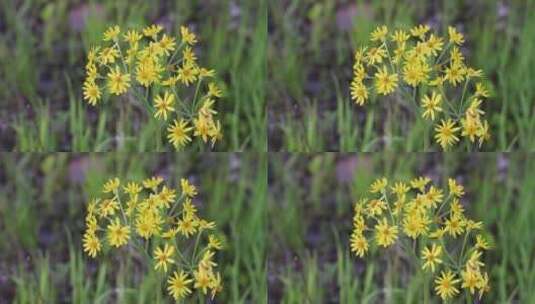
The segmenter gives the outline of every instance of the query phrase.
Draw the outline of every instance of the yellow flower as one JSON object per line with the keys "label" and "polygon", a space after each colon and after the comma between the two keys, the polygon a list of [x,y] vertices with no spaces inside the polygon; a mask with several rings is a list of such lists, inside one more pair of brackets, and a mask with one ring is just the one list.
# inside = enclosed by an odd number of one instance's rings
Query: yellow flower
{"label": "yellow flower", "polygon": [[382,42],[386,41],[387,33],[388,35],[388,30],[387,26],[383,26],[385,25],[378,27],[373,31],[371,35],[371,41],[382,41]]}
{"label": "yellow flower", "polygon": [[454,86],[456,86],[464,80],[464,70],[462,66],[458,64],[454,64],[445,69],[445,80],[447,80]]}
{"label": "yellow flower", "polygon": [[416,60],[413,62],[408,62],[404,65],[403,70],[403,78],[405,82],[413,87],[417,87],[418,85],[427,81],[428,75],[430,69],[428,65],[420,60]]}
{"label": "yellow flower", "polygon": [[208,139],[212,133],[212,130],[214,126],[213,119],[212,121],[211,116],[203,115],[198,115],[198,117],[193,120],[194,127],[195,131],[194,132],[194,136],[201,137],[204,142],[207,142]]}
{"label": "yellow flower", "polygon": [[421,235],[426,235],[428,231],[428,225],[430,222],[426,216],[415,213],[406,215],[403,220],[403,230],[405,234],[413,239],[415,239]]}
{"label": "yellow flower", "polygon": [[126,92],[130,85],[130,76],[128,73],[122,74],[118,66],[116,66],[114,70],[109,73],[108,74],[108,88],[111,94],[120,95]]}
{"label": "yellow flower", "polygon": [[384,177],[382,178],[380,178],[374,181],[370,187],[370,190],[368,190],[372,193],[375,193],[382,192],[386,187],[388,183],[388,180]]}
{"label": "yellow flower", "polygon": [[127,226],[122,226],[118,218],[116,218],[112,223],[108,225],[107,230],[107,238],[110,245],[115,247],[119,247],[124,245],[127,244],[128,240],[129,240],[130,228]]}
{"label": "yellow flower", "polygon": [[406,42],[410,37],[405,31],[401,30],[396,30],[391,36],[392,40],[399,44],[402,44]]}
{"label": "yellow flower", "polygon": [[171,52],[175,50],[175,44],[176,46],[175,39],[175,38],[167,36],[166,34],[163,34],[162,38],[160,39],[159,44],[165,55],[168,56],[170,53]]}
{"label": "yellow flower", "polygon": [[445,225],[445,231],[449,233],[450,235],[454,237],[454,238],[463,233],[464,229],[463,227],[463,223],[460,217],[456,216],[453,216],[446,220]]}
{"label": "yellow flower", "polygon": [[194,288],[202,290],[203,294],[207,294],[207,290],[210,288],[212,279],[211,277],[211,273],[202,268],[199,268],[199,270],[193,272],[195,282],[194,284]]}
{"label": "yellow flower", "polygon": [[197,190],[195,186],[189,182],[189,180],[182,178],[180,181],[181,187],[183,194],[189,197],[193,197],[197,195]]}
{"label": "yellow flower", "polygon": [[113,216],[114,215],[116,210],[120,208],[118,203],[115,199],[108,199],[103,201],[100,205],[99,212],[101,217]]}
{"label": "yellow flower", "polygon": [[445,150],[450,146],[454,144],[459,141],[459,138],[454,134],[459,131],[459,127],[455,127],[455,123],[450,119],[446,120],[442,120],[441,123],[434,129],[437,133],[435,136],[436,141],[441,145],[444,150]]}
{"label": "yellow flower", "polygon": [[163,27],[159,25],[152,25],[143,29],[143,34],[147,37],[149,37],[153,39],[154,40],[156,40],[158,34],[162,29],[163,31]]}
{"label": "yellow flower", "polygon": [[92,257],[92,258],[96,257],[96,256],[101,249],[101,245],[100,241],[96,236],[94,233],[87,233],[87,231],[84,235],[83,240],[83,248],[84,252],[87,252],[88,256]]}
{"label": "yellow flower", "polygon": [[425,36],[425,35],[430,29],[431,28],[427,25],[418,25],[410,30],[412,36],[419,38],[420,40],[424,40]]}
{"label": "yellow flower", "polygon": [[125,34],[123,36],[125,41],[129,43],[130,45],[134,45],[139,42],[142,38],[142,36],[138,31],[134,30],[130,30]]}
{"label": "yellow flower", "polygon": [[163,120],[167,120],[168,111],[169,112],[174,112],[175,110],[173,106],[175,97],[173,94],[169,94],[166,90],[162,98],[160,95],[155,98],[155,108],[156,110],[154,114],[154,117],[159,119],[163,116]]}
{"label": "yellow flower", "polygon": [[86,81],[83,86],[83,90],[84,100],[88,100],[87,101],[90,105],[95,106],[100,98],[101,98],[101,93],[99,88],[94,82],[90,82]]}
{"label": "yellow flower", "polygon": [[180,82],[185,85],[188,86],[197,80],[197,72],[194,66],[192,65],[186,64],[179,68],[177,77]]}
{"label": "yellow flower", "polygon": [[221,241],[214,235],[210,234],[208,240],[208,248],[210,249],[214,249],[219,250],[223,248]]}
{"label": "yellow flower", "polygon": [[197,39],[195,34],[190,31],[187,27],[183,26],[181,26],[180,30],[182,38],[182,39],[186,44],[193,45],[197,43]]}
{"label": "yellow flower", "polygon": [[450,38],[450,42],[458,45],[462,45],[464,42],[464,36],[460,33],[453,27],[449,26],[448,29],[449,36]]}
{"label": "yellow flower", "polygon": [[351,93],[351,97],[357,104],[363,106],[366,101],[368,98],[368,91],[366,87],[361,82],[357,81],[353,81],[351,84],[351,89],[350,87]]}
{"label": "yellow flower", "polygon": [[211,82],[211,83],[208,84],[208,94],[206,94],[210,97],[214,97],[218,98],[222,97],[222,92],[216,84]]}
{"label": "yellow flower", "polygon": [[158,186],[163,182],[163,178],[159,176],[154,176],[156,177],[149,178],[144,180],[142,183],[145,188],[150,189],[154,192],[155,192]]}
{"label": "yellow flower", "polygon": [[351,251],[354,252],[357,256],[362,257],[365,255],[368,250],[368,242],[364,236],[362,234],[358,233],[353,233],[350,240],[351,244]]}
{"label": "yellow flower", "polygon": [[112,178],[114,179],[110,179],[104,184],[103,188],[103,193],[109,193],[114,192],[118,189],[120,185],[120,181],[119,178]]}
{"label": "yellow flower", "polygon": [[384,47],[380,46],[381,47],[376,47],[369,49],[366,55],[365,59],[369,65],[379,64],[383,62],[383,58],[387,58],[387,53]]}
{"label": "yellow flower", "polygon": [[136,67],[136,78],[139,83],[145,87],[149,87],[150,85],[159,81],[160,75],[162,68],[157,65],[153,60],[149,60],[144,62],[140,62]]}
{"label": "yellow flower", "polygon": [[184,298],[190,294],[191,294],[191,289],[187,286],[193,281],[190,279],[188,279],[188,275],[183,271],[180,272],[180,275],[176,270],[171,277],[167,281],[169,285],[167,289],[169,293],[175,300],[179,300]]}
{"label": "yellow flower", "polygon": [[461,185],[457,183],[455,179],[449,178],[448,180],[448,184],[450,193],[457,197],[462,197],[464,194],[464,187]]}
{"label": "yellow flower", "polygon": [[173,145],[176,149],[180,149],[186,145],[191,141],[191,137],[187,134],[193,129],[190,127],[188,127],[188,122],[183,119],[179,120],[175,119],[173,124],[168,127],[168,133],[169,131],[168,138]]}
{"label": "yellow flower", "polygon": [[130,182],[125,186],[123,187],[124,191],[131,196],[133,196],[141,192],[142,188],[141,187],[138,183],[134,182]]}
{"label": "yellow flower", "polygon": [[476,243],[475,247],[479,249],[487,250],[491,248],[491,247],[487,241],[485,240],[483,236],[478,234],[477,236],[476,234]]}
{"label": "yellow flower", "polygon": [[475,96],[478,97],[483,97],[488,98],[490,95],[488,91],[482,83],[476,83],[476,89]]}
{"label": "yellow flower", "polygon": [[191,47],[187,46],[186,46],[183,51],[182,53],[183,55],[184,64],[193,66],[196,64],[197,58]]}
{"label": "yellow flower", "polygon": [[387,247],[395,243],[395,242],[397,238],[398,230],[397,226],[394,225],[390,227],[385,217],[376,226],[375,228],[376,232],[376,241],[379,246]]}
{"label": "yellow flower", "polygon": [[481,275],[479,272],[467,267],[466,271],[461,271],[462,284],[461,287],[469,290],[471,294],[474,294],[476,289],[478,288],[480,280],[481,280]]}
{"label": "yellow flower", "polygon": [[379,71],[375,74],[375,86],[378,93],[383,95],[387,95],[391,93],[396,89],[398,81],[398,75],[395,73],[389,75],[386,66],[383,66],[383,69]]}
{"label": "yellow flower", "polygon": [[195,222],[192,218],[188,217],[183,217],[182,219],[178,221],[178,227],[177,225],[178,230],[181,234],[187,238],[188,238],[192,235],[197,231],[196,228]]}
{"label": "yellow flower", "polygon": [[459,290],[455,286],[459,281],[459,279],[455,279],[455,275],[449,270],[446,272],[442,271],[440,276],[435,281],[436,285],[435,290],[438,295],[445,301],[453,297],[459,293]]}
{"label": "yellow flower", "polygon": [[422,113],[422,117],[426,119],[429,118],[432,120],[436,119],[435,118],[435,112],[441,112],[442,108],[440,107],[442,96],[434,91],[433,91],[431,96],[430,98],[427,94],[422,100],[422,107],[426,110]]}
{"label": "yellow flower", "polygon": [[168,264],[173,264],[176,262],[172,258],[173,255],[175,250],[174,246],[170,246],[166,243],[163,248],[159,247],[154,251],[154,258],[157,262],[154,269],[156,270],[163,269],[164,272],[167,272],[167,268]]}
{"label": "yellow flower", "polygon": [[426,43],[430,51],[433,56],[437,56],[440,51],[442,50],[443,44],[443,39],[434,35],[435,34],[431,34]]}
{"label": "yellow flower", "polygon": [[410,183],[412,188],[417,189],[421,192],[423,192],[425,188],[425,187],[431,180],[427,177],[420,177],[413,179]]}
{"label": "yellow flower", "polygon": [[113,47],[109,47],[102,49],[100,53],[98,58],[100,63],[104,65],[109,64],[115,63],[115,59],[119,57],[119,52],[115,46],[111,46]]}
{"label": "yellow flower", "polygon": [[159,215],[152,211],[147,210],[143,214],[139,214],[136,220],[136,231],[138,235],[148,240],[151,236],[158,234],[160,230],[160,226],[162,221]]}
{"label": "yellow flower", "polygon": [[120,27],[117,25],[109,27],[104,33],[104,36],[103,40],[106,41],[116,40],[120,32]]}
{"label": "yellow flower", "polygon": [[435,264],[440,264],[443,262],[440,258],[442,251],[442,247],[439,245],[438,247],[436,244],[432,244],[432,246],[429,250],[429,247],[425,247],[422,252],[422,259],[426,261],[425,262],[422,267],[423,270],[430,268],[431,272],[435,272]]}

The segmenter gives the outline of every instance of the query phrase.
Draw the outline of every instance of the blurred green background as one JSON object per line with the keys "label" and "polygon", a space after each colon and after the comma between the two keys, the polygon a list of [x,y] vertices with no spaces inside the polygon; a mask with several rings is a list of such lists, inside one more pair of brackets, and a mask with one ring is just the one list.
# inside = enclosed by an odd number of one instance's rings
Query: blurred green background
{"label": "blurred green background", "polygon": [[[270,158],[269,169],[268,228],[269,259],[268,278],[270,303],[422,303],[424,286],[421,276],[413,276],[415,269],[409,265],[407,257],[401,250],[373,251],[362,260],[350,254],[349,237],[352,229],[353,203],[367,192],[371,183],[376,179],[384,176],[392,180],[408,180],[421,175],[430,177],[437,186],[447,187],[447,178],[452,177],[464,185],[466,194],[462,201],[468,216],[484,222],[484,229],[489,232],[495,247],[484,254],[484,259],[490,277],[491,291],[480,301],[469,302],[459,298],[452,303],[535,303],[535,247],[533,243],[533,224],[535,220],[535,155],[518,153],[508,154],[484,153],[419,153],[397,154],[392,153],[346,154],[325,153],[316,155],[300,156],[283,154]],[[396,259],[398,267],[387,267],[389,258]],[[384,282],[391,279],[395,288],[388,288]],[[431,303],[443,303],[434,296]]]}
{"label": "blurred green background", "polygon": [[[199,195],[194,201],[202,217],[215,221],[219,229],[226,238],[226,248],[216,256],[222,276],[223,291],[213,303],[267,303],[267,298],[265,233],[266,233],[267,162],[264,154],[191,153],[169,154],[139,154],[117,153],[95,154],[20,154],[2,153],[0,157],[0,303],[152,303],[162,294],[165,303],[171,299],[164,291],[159,292],[156,277],[147,274],[149,265],[131,264],[130,268],[118,266],[122,257],[112,253],[93,259],[82,253],[81,240],[83,232],[86,202],[101,194],[103,184],[109,178],[117,176],[124,180],[139,180],[156,175],[164,177],[168,186],[178,187],[180,178],[187,177],[198,187]],[[120,293],[121,287],[135,290],[127,293]]]}
{"label": "blurred green background", "polygon": [[[370,32],[383,23],[391,29],[398,27],[408,28],[421,23],[430,25],[433,30],[444,36],[448,25],[456,26],[465,36],[466,42],[462,49],[469,65],[485,70],[486,82],[494,96],[483,105],[491,128],[492,140],[481,147],[483,151],[535,150],[535,86],[532,80],[535,76],[535,35],[535,0],[502,1],[484,0],[450,0],[446,1],[412,0],[397,1],[347,0],[282,0],[269,2],[269,29],[268,62],[269,66],[268,87],[268,131],[270,151],[380,151],[384,150],[405,151],[423,151],[423,136],[430,131],[427,123],[415,123],[414,114],[398,112],[388,116],[386,99],[373,100],[364,107],[357,106],[349,97],[349,87],[352,75],[353,55],[357,47],[368,44]],[[462,145],[458,150],[466,150]],[[431,150],[440,150],[435,146]]]}
{"label": "blurred green background", "polygon": [[[87,50],[101,42],[102,34],[110,25],[117,24],[123,28],[130,27],[140,28],[153,23],[161,24],[168,34],[177,35],[180,25],[188,25],[199,37],[200,43],[195,49],[202,65],[215,69],[220,80],[226,83],[225,98],[219,101],[216,108],[220,113],[224,138],[214,149],[221,151],[240,151],[245,150],[266,151],[267,137],[265,130],[265,94],[267,25],[267,14],[264,1],[200,0],[176,1],[113,0],[101,1],[60,0],[9,0],[0,2],[0,149],[6,151],[155,151],[155,133],[158,127],[143,110],[112,103],[94,108],[82,100],[82,85]],[[169,144],[166,149],[173,150]]]}

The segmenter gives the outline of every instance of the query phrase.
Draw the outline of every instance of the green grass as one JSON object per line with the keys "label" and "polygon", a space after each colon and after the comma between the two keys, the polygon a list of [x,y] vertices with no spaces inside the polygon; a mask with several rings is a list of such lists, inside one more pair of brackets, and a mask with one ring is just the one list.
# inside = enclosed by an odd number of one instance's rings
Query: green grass
{"label": "green grass", "polygon": [[[207,3],[199,1],[159,2],[149,4],[145,1],[90,1],[80,4],[65,0],[51,2],[25,1],[3,1],[0,5],[0,119],[0,144],[2,150],[17,151],[73,151],[77,152],[118,150],[123,151],[152,151],[172,150],[172,146],[163,144],[164,140],[158,126],[148,113],[124,104],[109,102],[94,109],[82,100],[82,85],[86,54],[90,47],[100,43],[103,31],[110,25],[117,24],[123,27],[141,27],[154,23],[162,23],[173,35],[177,34],[180,24],[190,25],[198,35],[201,41],[197,50],[202,65],[215,69],[220,80],[225,82],[225,96],[216,106],[221,120],[224,140],[214,148],[220,151],[267,150],[265,99],[267,24],[267,14],[263,1],[234,1],[226,0]],[[193,150],[202,149],[194,146]]]}
{"label": "green grass", "polygon": [[266,231],[267,163],[264,154],[199,154],[191,153],[169,154],[139,154],[117,153],[95,154],[57,154],[1,154],[0,166],[0,276],[5,279],[0,288],[0,298],[10,303],[141,303],[171,302],[165,291],[158,286],[159,281],[152,270],[152,265],[142,265],[117,253],[110,252],[94,260],[82,253],[81,240],[84,224],[85,203],[92,197],[99,195],[103,182],[113,176],[137,180],[156,174],[166,177],[169,185],[177,185],[180,177],[189,177],[199,188],[200,196],[195,201],[202,216],[216,222],[225,239],[226,247],[217,257],[225,288],[217,299],[217,303],[267,303]]}
{"label": "green grass", "polygon": [[[461,153],[439,154],[414,153],[398,155],[393,153],[364,154],[327,154],[303,156],[279,155],[270,159],[270,176],[269,209],[270,227],[268,236],[269,254],[270,300],[277,303],[422,303],[425,293],[431,297],[430,303],[441,303],[426,286],[426,280],[417,269],[408,265],[407,257],[399,250],[373,250],[362,260],[349,253],[349,237],[351,230],[354,202],[365,193],[373,180],[382,176],[394,179],[406,179],[419,175],[427,175],[443,186],[448,177],[454,177],[465,185],[467,194],[464,201],[466,213],[471,217],[483,222],[496,246],[484,256],[489,272],[492,291],[483,299],[483,303],[532,303],[535,296],[532,286],[535,282],[535,249],[532,238],[532,223],[535,218],[535,206],[532,201],[535,194],[535,160],[531,154],[465,154]],[[465,301],[461,298],[458,303],[476,303]]]}
{"label": "green grass", "polygon": [[[533,68],[535,64],[534,49],[535,21],[530,17],[535,5],[533,0],[514,1],[503,4],[495,1],[387,1],[335,1],[321,2],[304,0],[270,1],[271,28],[268,60],[271,70],[269,88],[269,148],[274,151],[418,151],[439,151],[439,147],[431,142],[432,129],[413,114],[390,108],[387,101],[374,98],[364,107],[357,106],[349,99],[349,85],[352,76],[353,52],[359,46],[367,44],[370,31],[379,25],[386,24],[391,28],[426,23],[443,34],[448,25],[456,25],[465,34],[467,43],[463,50],[469,64],[484,71],[493,96],[484,106],[493,137],[480,149],[484,151],[505,151],[516,150],[531,151],[535,149],[535,89],[529,80],[535,76]],[[460,145],[457,150],[477,149]]]}

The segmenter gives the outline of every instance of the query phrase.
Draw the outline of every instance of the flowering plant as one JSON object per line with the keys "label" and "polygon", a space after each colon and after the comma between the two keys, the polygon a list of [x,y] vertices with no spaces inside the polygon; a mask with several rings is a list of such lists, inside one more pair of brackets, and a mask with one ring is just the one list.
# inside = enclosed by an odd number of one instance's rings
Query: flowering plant
{"label": "flowering plant", "polygon": [[181,179],[181,194],[177,197],[177,191],[164,185],[162,177],[155,177],[144,180],[141,184],[135,182],[130,182],[122,186],[118,178],[110,179],[103,187],[104,197],[92,200],[88,205],[85,219],[86,229],[83,238],[83,250],[93,259],[105,249],[117,249],[123,247],[144,253],[150,263],[154,263],[154,270],[162,272],[167,278],[169,294],[176,300],[183,299],[192,294],[192,288],[205,295],[210,291],[212,299],[222,289],[221,276],[216,270],[217,265],[214,260],[216,251],[222,249],[222,241],[213,232],[215,224],[199,217],[192,200],[197,194],[197,188],[185,179]]}
{"label": "flowering plant", "polygon": [[[175,38],[164,34],[160,35],[163,29],[159,24],[147,27],[140,32],[134,29],[121,33],[120,27],[116,25],[105,31],[103,39],[104,45],[92,48],[87,55],[86,76],[83,87],[84,98],[90,105],[95,106],[107,95],[126,96],[128,100],[141,104],[155,119],[159,120],[162,126],[167,125],[168,140],[177,149],[181,149],[192,141],[192,136],[201,138],[204,143],[210,140],[212,145],[222,138],[220,122],[214,118],[217,113],[214,109],[215,99],[222,97],[222,91],[213,79],[216,71],[200,67],[197,62],[197,57],[192,48],[198,41],[196,35],[186,27],[180,27],[181,37],[178,47]],[[194,85],[193,91],[187,88]]]}
{"label": "flowering plant", "polygon": [[371,45],[359,48],[355,54],[355,62],[353,68],[353,79],[350,86],[351,98],[359,105],[363,106],[368,102],[371,93],[381,96],[391,96],[402,105],[432,123],[439,121],[435,126],[435,140],[445,150],[459,142],[461,136],[473,143],[478,141],[479,147],[490,138],[488,122],[484,119],[483,100],[491,95],[481,80],[483,72],[468,66],[460,49],[464,42],[464,36],[452,27],[448,27],[449,39],[445,44],[444,39],[430,32],[430,27],[426,25],[419,25],[407,31],[400,28],[391,33],[386,26],[381,26],[371,33]]}
{"label": "flowering plant", "polygon": [[[366,255],[370,247],[368,239],[373,239],[374,244],[383,248],[399,245],[407,254],[411,254],[417,264],[421,265],[422,272],[438,273],[435,278],[435,293],[445,301],[459,294],[459,284],[472,295],[477,291],[480,297],[490,289],[489,280],[482,258],[483,251],[491,248],[488,242],[481,232],[483,228],[483,223],[468,218],[464,213],[464,208],[460,201],[464,194],[464,186],[449,178],[447,196],[444,190],[434,186],[429,178],[419,176],[408,183],[396,182],[388,189],[389,181],[385,178],[380,178],[371,185],[369,192],[371,196],[360,199],[354,206],[353,229],[350,240],[351,251],[361,258]],[[462,244],[457,241],[462,238]],[[422,253],[419,259],[418,252]]]}

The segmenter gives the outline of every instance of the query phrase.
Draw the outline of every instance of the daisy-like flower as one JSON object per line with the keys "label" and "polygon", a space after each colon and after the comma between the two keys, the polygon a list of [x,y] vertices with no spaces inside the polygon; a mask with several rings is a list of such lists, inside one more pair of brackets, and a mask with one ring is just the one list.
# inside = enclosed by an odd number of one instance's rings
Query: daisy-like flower
{"label": "daisy-like flower", "polygon": [[352,100],[354,100],[357,104],[363,106],[366,101],[368,98],[368,91],[364,84],[362,84],[362,82],[357,81],[353,81],[351,84],[350,90]]}
{"label": "daisy-like flower", "polygon": [[422,259],[425,261],[422,267],[423,271],[429,268],[434,273],[435,269],[436,264],[441,264],[442,262],[441,258],[440,257],[442,253],[442,247],[439,245],[438,247],[436,244],[432,244],[431,248],[427,247],[423,249],[422,254]]}
{"label": "daisy-like flower", "polygon": [[173,123],[168,128],[168,136],[167,136],[169,140],[173,145],[176,149],[180,149],[184,147],[187,143],[191,142],[191,137],[187,134],[191,132],[192,128],[188,126],[188,122],[183,119],[179,120],[175,119]]}
{"label": "daisy-like flower", "polygon": [[388,35],[388,30],[387,26],[383,25],[384,26],[377,27],[376,30],[373,31],[371,35],[371,41],[386,41],[387,33]]}
{"label": "daisy-like flower", "polygon": [[436,285],[435,288],[436,293],[445,301],[453,297],[459,293],[459,290],[454,286],[460,282],[459,279],[455,279],[455,274],[452,273],[451,270],[447,270],[447,272],[442,271],[440,276],[435,280]]}
{"label": "daisy-like flower", "polygon": [[455,237],[462,234],[464,230],[463,226],[463,222],[459,216],[453,216],[446,220],[445,225],[445,231],[455,238]]}
{"label": "daisy-like flower", "polygon": [[120,184],[120,179],[118,178],[111,178],[113,179],[109,179],[104,185],[103,188],[103,193],[110,193],[115,191],[119,188]]}
{"label": "daisy-like flower", "polygon": [[445,151],[449,146],[451,146],[460,140],[455,134],[461,129],[455,126],[455,122],[450,119],[446,120],[442,120],[441,123],[434,129],[437,133],[435,136],[436,141],[440,144]]}
{"label": "daisy-like flower", "polygon": [[426,119],[429,118],[432,120],[436,119],[435,118],[435,112],[441,112],[442,110],[441,106],[440,106],[442,98],[442,96],[434,91],[433,91],[431,96],[427,95],[422,99],[422,107],[424,108],[424,112],[422,113],[422,117]]}
{"label": "daisy-like flower", "polygon": [[188,179],[183,178],[182,177],[180,181],[181,187],[181,191],[182,189],[183,194],[191,198],[196,196],[197,194],[197,187],[196,189],[195,185],[191,184]]}
{"label": "daisy-like flower", "polygon": [[464,79],[464,70],[462,66],[458,64],[454,64],[445,69],[445,80],[447,80],[454,86],[456,86],[461,83]]}
{"label": "daisy-like flower", "polygon": [[210,234],[208,240],[208,248],[213,249],[219,250],[223,248],[221,241],[214,235]]}
{"label": "daisy-like flower", "polygon": [[383,191],[386,187],[388,183],[388,180],[384,177],[376,180],[371,184],[370,188],[370,192],[373,193],[378,193]]}
{"label": "daisy-like flower", "polygon": [[356,233],[352,233],[350,241],[351,245],[351,251],[355,253],[357,256],[362,257],[365,255],[368,250],[368,242],[365,237],[361,234]]}
{"label": "daisy-like flower", "polygon": [[117,25],[109,27],[104,33],[104,37],[103,40],[106,41],[116,40],[120,32],[120,27]]}
{"label": "daisy-like flower", "polygon": [[166,91],[163,96],[157,96],[155,99],[155,106],[156,110],[154,116],[154,117],[159,119],[163,117],[163,120],[167,120],[168,111],[169,112],[174,112],[175,110],[173,106],[175,96]]}
{"label": "daisy-like flower", "polygon": [[402,44],[409,40],[410,36],[405,31],[401,30],[396,30],[391,36],[392,41],[393,41],[401,45]]}
{"label": "daisy-like flower", "polygon": [[160,32],[164,29],[163,28],[161,25],[152,25],[143,29],[143,34],[147,37],[149,37],[153,39],[154,40],[156,40],[156,38],[159,32]]}
{"label": "daisy-like flower", "polygon": [[391,93],[396,89],[398,81],[398,77],[397,73],[389,74],[387,69],[386,66],[382,66],[384,67],[376,73],[375,76],[375,86],[378,93],[383,95],[387,95]]}
{"label": "daisy-like flower", "polygon": [[93,233],[87,233],[87,231],[84,235],[83,240],[83,248],[84,252],[87,252],[88,256],[92,257],[92,258],[96,257],[96,256],[101,249],[101,243],[97,236]]}
{"label": "daisy-like flower", "polygon": [[395,243],[396,240],[398,236],[398,229],[396,225],[390,226],[387,221],[385,217],[375,227],[376,235],[375,234],[376,241],[379,246],[387,247]]}
{"label": "daisy-like flower", "polygon": [[425,35],[430,29],[431,28],[427,25],[420,25],[416,26],[410,30],[411,35],[420,39],[420,40],[424,40],[425,36]]}
{"label": "daisy-like flower", "polygon": [[127,226],[122,226],[118,218],[116,218],[112,223],[108,225],[107,230],[107,238],[110,245],[115,247],[119,247],[124,245],[128,242],[130,235],[130,228]]}
{"label": "daisy-like flower", "polygon": [[222,97],[222,93],[221,89],[214,83],[212,82],[208,84],[208,96],[211,97],[215,97],[219,98]]}
{"label": "daisy-like flower", "polygon": [[178,80],[183,84],[187,86],[189,86],[189,85],[197,80],[197,74],[196,70],[194,66],[190,64],[186,64],[179,68],[177,76]]}
{"label": "daisy-like flower", "polygon": [[180,233],[187,238],[188,238],[196,232],[196,224],[192,218],[188,217],[185,217],[178,221],[178,225],[177,228]]}
{"label": "daisy-like flower", "polygon": [[450,42],[451,42],[458,45],[462,45],[464,42],[464,36],[460,33],[453,27],[449,26],[448,29],[448,33],[450,38]]}
{"label": "daisy-like flower", "polygon": [[137,43],[142,39],[142,34],[135,30],[131,30],[129,31],[123,35],[125,41],[129,43],[130,45],[134,45]]}
{"label": "daisy-like flower", "polygon": [[154,252],[154,259],[156,260],[156,264],[154,269],[157,270],[161,269],[165,272],[167,272],[168,263],[169,264],[174,264],[175,262],[173,258],[172,257],[174,253],[175,249],[174,246],[170,246],[166,243],[163,248],[163,250],[161,247],[157,247],[155,251]]}
{"label": "daisy-like flower", "polygon": [[169,276],[168,283],[169,285],[167,289],[169,293],[175,300],[179,300],[184,298],[190,294],[191,294],[191,289],[187,286],[191,284],[192,280],[188,279],[188,275],[183,270],[179,274],[176,270],[170,278]]}
{"label": "daisy-like flower", "polygon": [[457,197],[462,197],[464,194],[464,187],[461,185],[457,183],[455,179],[449,178],[448,180],[448,184],[450,193]]}
{"label": "daisy-like flower", "polygon": [[90,105],[95,106],[100,98],[101,98],[101,92],[99,88],[94,82],[90,82],[86,81],[83,86],[83,92],[84,100],[86,100]]}
{"label": "daisy-like flower", "polygon": [[120,68],[116,65],[115,69],[108,73],[108,83],[107,83],[109,91],[113,94],[118,95],[124,94],[130,86],[130,76],[128,73],[122,74]]}
{"label": "daisy-like flower", "polygon": [[212,280],[212,276],[210,272],[209,272],[205,269],[199,266],[199,270],[193,272],[195,282],[194,284],[194,288],[201,290],[203,294],[207,294],[208,289],[210,289],[211,284]]}
{"label": "daisy-like flower", "polygon": [[166,34],[163,34],[162,38],[160,39],[159,44],[165,55],[168,56],[170,53],[171,52],[175,50],[175,44],[176,46],[175,39],[175,38],[167,36]]}
{"label": "daisy-like flower", "polygon": [[190,31],[187,27],[183,26],[181,26],[180,30],[182,38],[182,39],[186,44],[193,45],[197,43],[197,39],[195,34]]}

